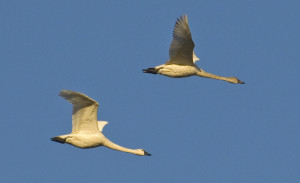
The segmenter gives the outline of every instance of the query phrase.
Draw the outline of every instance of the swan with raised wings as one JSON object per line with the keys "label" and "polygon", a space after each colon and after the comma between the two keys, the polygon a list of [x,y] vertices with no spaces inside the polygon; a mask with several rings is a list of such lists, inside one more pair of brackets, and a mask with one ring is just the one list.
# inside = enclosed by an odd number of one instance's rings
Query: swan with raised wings
{"label": "swan with raised wings", "polygon": [[97,112],[99,104],[94,100],[83,94],[78,92],[67,90],[62,90],[59,95],[65,99],[69,102],[73,104],[72,125],[72,133],[58,136],[51,138],[51,140],[56,142],[63,143],[67,143],[80,148],[91,148],[99,146],[105,146],[112,149],[129,153],[142,156],[149,156],[152,154],[147,153],[144,149],[131,149],[120,146],[112,142],[105,137],[102,133],[103,127],[109,122],[103,121],[97,121]]}
{"label": "swan with raised wings", "polygon": [[225,77],[216,75],[209,73],[198,67],[195,63],[196,61],[201,60],[194,54],[194,49],[195,45],[192,39],[191,33],[189,28],[187,15],[185,15],[179,18],[178,18],[174,28],[173,35],[173,39],[170,46],[169,51],[170,60],[165,63],[165,64],[154,67],[153,68],[143,69],[143,72],[146,73],[159,74],[175,78],[187,77],[195,75],[197,76],[215,79],[222,80],[232,83],[243,84],[245,83],[235,77]]}

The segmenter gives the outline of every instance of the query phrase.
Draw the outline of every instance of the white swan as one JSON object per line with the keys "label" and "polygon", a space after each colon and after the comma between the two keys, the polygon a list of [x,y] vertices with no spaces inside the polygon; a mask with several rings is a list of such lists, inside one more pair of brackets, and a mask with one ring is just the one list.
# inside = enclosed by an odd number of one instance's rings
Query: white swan
{"label": "white swan", "polygon": [[62,90],[59,95],[68,101],[73,104],[72,125],[72,133],[65,135],[57,136],[50,139],[60,143],[67,143],[75,146],[81,148],[91,148],[99,146],[105,146],[112,149],[142,156],[152,156],[143,149],[131,149],[120,146],[112,142],[105,137],[102,133],[103,127],[109,122],[103,121],[97,121],[97,110],[99,105],[96,101],[81,93],[68,90]]}
{"label": "white swan", "polygon": [[195,63],[199,58],[195,54],[193,50],[195,46],[191,36],[191,33],[189,28],[187,14],[178,19],[175,25],[173,33],[173,39],[169,49],[170,60],[165,63],[165,64],[154,67],[153,68],[143,69],[144,74],[145,73],[159,74],[163,75],[176,78],[193,76],[193,75],[227,81],[227,82],[234,83],[244,84],[244,82],[239,80],[235,77],[225,77],[219,76],[209,73],[198,67]]}

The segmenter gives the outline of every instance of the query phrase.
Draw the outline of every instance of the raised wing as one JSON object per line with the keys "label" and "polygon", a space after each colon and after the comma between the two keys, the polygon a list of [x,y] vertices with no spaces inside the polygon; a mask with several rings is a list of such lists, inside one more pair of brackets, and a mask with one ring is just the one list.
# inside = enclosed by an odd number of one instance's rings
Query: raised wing
{"label": "raised wing", "polygon": [[99,105],[96,101],[81,93],[68,90],[62,90],[59,94],[59,96],[63,97],[65,99],[69,102],[73,104],[72,123],[72,133],[99,133],[97,119],[97,110]]}
{"label": "raised wing", "polygon": [[178,18],[174,28],[173,35],[173,39],[170,46],[169,51],[170,60],[165,63],[167,64],[190,65],[194,66],[193,57],[193,50],[195,46],[191,36],[191,34],[188,23],[187,15],[181,16],[183,17]]}

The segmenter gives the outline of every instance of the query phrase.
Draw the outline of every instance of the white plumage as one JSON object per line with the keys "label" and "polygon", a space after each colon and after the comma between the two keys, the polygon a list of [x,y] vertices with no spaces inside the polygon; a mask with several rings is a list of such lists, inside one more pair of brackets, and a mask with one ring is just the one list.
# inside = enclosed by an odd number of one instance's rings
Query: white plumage
{"label": "white plumage", "polygon": [[151,154],[147,153],[144,149],[131,149],[120,146],[108,140],[102,133],[103,127],[109,122],[103,121],[97,121],[97,112],[99,105],[96,101],[81,93],[68,90],[62,90],[59,95],[68,101],[73,104],[72,121],[72,133],[51,138],[51,140],[61,143],[67,143],[75,146],[81,148],[90,148],[100,146],[105,146],[112,149],[130,153],[142,156],[146,155],[150,156]]}
{"label": "white plumage", "polygon": [[219,76],[209,73],[198,67],[198,66],[194,63],[200,59],[195,55],[194,50],[195,45],[192,39],[191,33],[189,28],[187,14],[177,19],[174,29],[173,34],[173,39],[170,46],[169,50],[169,54],[170,60],[165,63],[165,64],[157,66],[152,68],[144,69],[143,72],[148,73],[165,75],[166,76],[177,78],[193,76],[193,75],[227,81],[231,83],[236,83],[243,84],[245,83],[234,77],[225,77]]}

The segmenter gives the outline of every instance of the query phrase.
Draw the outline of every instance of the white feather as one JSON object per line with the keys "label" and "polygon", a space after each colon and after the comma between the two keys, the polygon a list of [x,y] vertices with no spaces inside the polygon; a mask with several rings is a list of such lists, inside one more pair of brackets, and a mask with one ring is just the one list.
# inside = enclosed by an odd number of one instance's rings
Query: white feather
{"label": "white feather", "polygon": [[197,76],[222,80],[232,83],[236,83],[243,84],[244,82],[239,80],[235,77],[224,77],[209,73],[200,68],[195,64],[199,59],[194,52],[194,47],[195,47],[194,43],[192,39],[191,33],[189,28],[187,15],[184,15],[177,19],[173,32],[173,39],[170,46],[169,51],[170,60],[165,63],[165,64],[153,67],[147,69],[143,69],[143,72],[155,74],[159,74],[175,78],[187,77],[195,75]]}
{"label": "white feather", "polygon": [[107,121],[98,121],[98,128],[100,132],[102,132],[105,125],[109,124],[108,123]]}
{"label": "white feather", "polygon": [[112,142],[105,137],[102,133],[103,127],[109,122],[103,121],[97,121],[97,110],[99,105],[96,101],[81,93],[73,91],[67,90],[62,90],[59,95],[66,99],[68,101],[73,104],[72,124],[73,128],[72,129],[72,133],[51,138],[51,140],[61,143],[67,143],[75,146],[81,148],[90,148],[100,146],[105,146],[112,149],[121,151],[131,153],[142,156],[151,155],[142,149],[131,149],[120,146]]}

